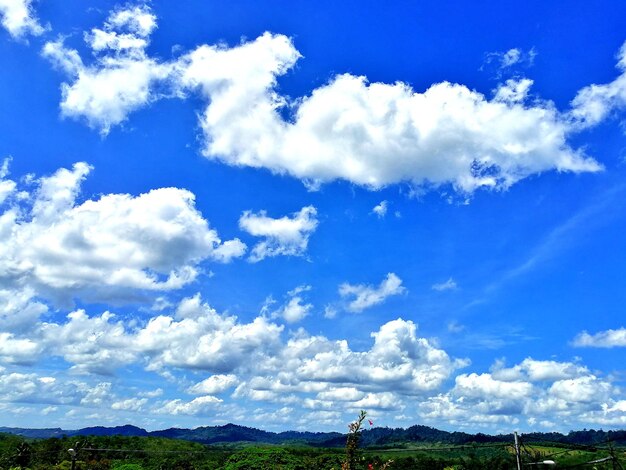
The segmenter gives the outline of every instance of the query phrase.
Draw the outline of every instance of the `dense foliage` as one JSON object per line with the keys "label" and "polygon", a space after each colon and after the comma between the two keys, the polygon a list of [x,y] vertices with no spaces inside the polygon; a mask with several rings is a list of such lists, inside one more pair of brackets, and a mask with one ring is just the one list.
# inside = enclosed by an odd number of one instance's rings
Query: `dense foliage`
{"label": "dense foliage", "polygon": [[[241,443],[245,442],[258,444],[293,445],[297,444],[329,448],[346,446],[346,435],[335,432],[307,432],[289,431],[277,433],[231,424],[220,426],[208,426],[191,429],[173,428],[149,432],[141,428],[128,425],[109,428],[105,427],[93,427],[76,430],[63,430],[59,428],[39,429],[29,429],[0,427],[0,432],[8,433],[28,438],[44,438],[68,436],[77,438],[87,436],[102,436],[113,435],[143,437],[158,437],[191,441],[206,444]],[[405,429],[380,427],[362,430],[360,440],[361,446],[367,447],[376,446],[389,446],[393,447],[407,443],[437,443],[455,445],[462,445],[476,443],[509,443],[513,441],[512,434],[494,436],[479,433],[449,432],[422,425],[415,425]],[[568,434],[554,433],[536,433],[524,434],[528,440],[547,441],[568,444],[597,445],[611,441],[620,446],[626,446],[626,430],[611,431],[591,430],[572,431]]]}
{"label": "dense foliage", "polygon": [[[384,468],[400,470],[468,470],[481,469],[502,470],[515,468],[515,460],[510,444],[499,437],[485,444],[479,439],[469,442],[454,433],[438,434],[434,432],[429,441],[423,435],[431,428],[416,427],[405,430],[415,438],[401,442],[383,438],[388,435],[385,429],[362,430],[360,426],[354,426],[352,436],[341,435],[342,449],[298,444],[276,445],[245,442],[209,445],[177,439],[158,437],[107,435],[53,437],[46,439],[35,439],[0,433],[0,470],[26,469],[31,470],[71,470],[70,448],[76,449],[76,470],[266,470],[334,469],[367,470]],[[626,461],[626,453],[619,447],[612,451],[600,439],[607,436],[594,430],[569,434],[589,444],[560,442],[561,435],[551,436],[552,444],[543,444],[543,437],[524,435],[524,461],[529,463],[555,457],[561,468],[604,458],[613,454],[624,465]],[[376,446],[364,446],[367,435],[375,437]],[[611,468],[612,461],[594,465],[598,469]],[[446,436],[452,439],[459,439],[464,445],[457,444],[441,438]],[[623,437],[619,432],[611,435],[618,438]],[[415,439],[420,432],[423,439]]]}

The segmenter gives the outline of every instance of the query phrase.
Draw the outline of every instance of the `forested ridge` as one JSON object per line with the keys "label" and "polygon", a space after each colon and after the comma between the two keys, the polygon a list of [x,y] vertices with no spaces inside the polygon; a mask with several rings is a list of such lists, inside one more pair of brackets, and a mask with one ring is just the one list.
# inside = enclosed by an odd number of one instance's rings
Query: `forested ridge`
{"label": "forested ridge", "polygon": [[[358,449],[350,467],[346,467],[346,452],[350,434],[288,431],[277,433],[231,424],[223,426],[202,427],[191,430],[174,428],[151,432],[132,426],[83,428],[79,430],[0,428],[0,470],[26,469],[31,470],[70,470],[73,462],[76,470],[234,470],[281,469],[286,470],[323,469],[378,470],[383,468],[394,469],[462,470],[481,469],[502,470],[516,468],[513,435],[493,435],[443,431],[420,424],[406,428],[374,428],[358,431]],[[524,462],[532,462],[559,457],[559,467],[582,466],[587,462],[599,461],[594,468],[610,468],[614,461],[625,463],[626,431],[581,430],[568,433],[533,433],[520,435]]]}
{"label": "forested ridge", "polygon": [[[205,426],[192,429],[172,428],[150,432],[138,427],[130,425],[111,427],[89,427],[76,430],[65,430],[58,428],[31,429],[27,428],[0,427],[0,432],[30,438],[44,439],[53,437],[94,436],[115,436],[158,437],[184,440],[206,444],[235,443],[287,444],[296,443],[310,446],[335,447],[344,447],[346,435],[338,432],[316,432],[286,431],[277,433],[233,424],[227,424],[220,426]],[[381,446],[402,443],[437,443],[461,445],[471,443],[484,443],[513,442],[513,434],[492,435],[480,433],[450,432],[422,425],[415,425],[407,428],[396,428],[378,427],[362,430],[361,446]],[[620,446],[626,446],[626,430],[605,430],[584,429],[565,434],[554,432],[547,433],[535,432],[525,434],[528,438],[566,444],[595,445],[611,441]]]}

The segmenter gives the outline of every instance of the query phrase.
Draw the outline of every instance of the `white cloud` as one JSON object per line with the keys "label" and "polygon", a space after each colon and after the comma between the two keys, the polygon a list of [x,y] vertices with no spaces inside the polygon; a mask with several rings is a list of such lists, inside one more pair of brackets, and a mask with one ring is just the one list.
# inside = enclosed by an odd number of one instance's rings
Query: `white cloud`
{"label": "white cloud", "polygon": [[360,352],[351,350],[346,340],[332,341],[322,336],[311,336],[302,329],[298,330],[287,343],[271,357],[254,361],[254,368],[246,372],[247,379],[240,384],[232,395],[233,399],[246,399],[271,403],[295,405],[310,409],[353,413],[364,407],[371,409],[403,409],[412,396],[427,396],[438,390],[455,369],[467,365],[466,361],[453,360],[443,351],[434,347],[427,339],[416,337],[416,327],[413,323],[399,319],[382,325],[379,331],[372,334],[375,344],[368,350]]}
{"label": "white cloud", "polygon": [[616,411],[620,404],[614,398],[620,391],[609,382],[590,374],[587,367],[572,362],[539,361],[528,358],[521,363],[506,369],[501,361],[497,361],[490,373],[476,373],[462,374],[456,377],[455,386],[447,392],[420,402],[420,415],[427,421],[435,422],[443,420],[451,424],[471,428],[480,423],[490,426],[497,423],[516,424],[522,417],[532,425],[543,422],[543,426],[554,428],[554,424],[547,422],[544,418],[548,416],[566,426],[575,426],[582,422],[619,422]]}
{"label": "white cloud", "polygon": [[617,67],[621,72],[620,76],[610,83],[601,85],[593,84],[583,88],[577,94],[572,103],[572,107],[571,116],[576,125],[584,127],[596,125],[605,118],[613,110],[626,107],[626,41],[621,47],[617,57],[618,62]]}
{"label": "white cloud", "polygon": [[[202,46],[181,60],[181,83],[186,87],[198,89],[209,101],[200,122],[206,137],[205,156],[233,165],[263,167],[280,174],[288,173],[313,185],[341,179],[372,189],[406,181],[415,186],[438,186],[448,184],[467,194],[481,187],[503,189],[530,175],[552,170],[580,172],[600,170],[600,165],[567,145],[566,139],[570,130],[566,120],[548,103],[523,104],[521,91],[516,94],[518,100],[497,99],[490,101],[481,94],[464,86],[445,82],[433,85],[423,93],[416,92],[406,84],[367,83],[366,78],[346,74],[340,75],[295,103],[289,103],[275,91],[276,79],[295,64],[300,55],[289,39],[284,36],[266,33],[256,40],[232,48]],[[294,118],[287,122],[280,115],[278,108],[289,106]]]}
{"label": "white cloud", "polygon": [[369,393],[361,399],[353,403],[353,408],[363,409],[386,410],[395,410],[402,409],[401,403],[393,392],[382,392],[380,393]]}
{"label": "white cloud", "polygon": [[601,403],[607,400],[611,391],[611,384],[600,380],[591,374],[586,376],[556,381],[551,386],[549,391],[552,396],[562,399],[568,402],[579,402],[596,404]]}
{"label": "white cloud", "polygon": [[14,193],[16,186],[16,182],[6,179],[9,173],[9,166],[11,159],[6,157],[3,161],[2,166],[0,166],[0,205],[2,205],[9,196]]}
{"label": "white cloud", "polygon": [[521,80],[508,79],[503,86],[502,83],[497,89],[493,100],[511,104],[518,103],[522,103],[527,97],[529,91],[534,81],[527,79],[519,79]]}
{"label": "white cloud", "polygon": [[[73,312],[64,324],[44,323],[30,339],[49,357],[61,356],[80,372],[110,373],[122,365],[140,364],[151,370],[163,372],[178,369],[206,370],[213,374],[188,388],[187,392],[199,396],[189,401],[176,398],[153,404],[149,399],[159,396],[163,391],[120,398],[109,382],[86,383],[61,381],[51,377],[6,372],[0,367],[0,391],[4,402],[63,403],[120,411],[139,411],[149,409],[155,413],[196,416],[226,413],[240,400],[270,402],[287,408],[334,412],[339,408],[348,414],[363,408],[382,411],[418,409],[419,417],[430,423],[448,422],[462,427],[515,425],[520,419],[542,421],[546,414],[554,417],[553,421],[573,425],[584,418],[585,422],[622,424],[624,412],[619,390],[608,381],[590,373],[588,368],[579,363],[527,358],[511,367],[498,360],[489,373],[468,372],[456,375],[452,389],[443,389],[457,369],[468,366],[468,361],[453,359],[427,339],[418,337],[415,323],[399,319],[384,324],[372,335],[373,345],[368,349],[356,351],[346,341],[311,335],[299,328],[286,343],[279,338],[283,328],[260,317],[245,324],[234,317],[218,314],[196,296],[182,301],[172,315],[161,314],[148,320],[146,324],[126,323],[107,313],[91,317],[80,311]],[[235,388],[229,406],[216,396]],[[306,286],[290,291],[295,297],[306,291]],[[295,419],[293,411],[275,416],[285,416]]]}
{"label": "white cloud", "polygon": [[[351,413],[363,408],[384,412],[399,410],[406,414],[415,409],[423,420],[430,423],[445,422],[463,427],[516,425],[520,419],[542,421],[545,415],[553,417],[552,421],[574,426],[581,421],[604,424],[623,424],[624,408],[619,389],[578,363],[527,358],[510,367],[497,360],[489,373],[469,372],[454,376],[454,372],[470,362],[452,358],[432,341],[418,336],[414,322],[398,319],[384,324],[372,334],[373,344],[368,348],[354,349],[345,341],[310,335],[303,329],[296,330],[285,342],[281,338],[284,329],[262,317],[243,322],[234,317],[218,313],[196,296],[181,301],[174,311],[168,314],[169,308],[142,324],[123,320],[110,313],[90,316],[79,310],[71,313],[63,323],[44,322],[27,331],[26,335],[3,335],[0,344],[16,353],[11,340],[26,340],[27,349],[34,345],[38,348],[23,357],[61,357],[71,364],[74,371],[92,374],[112,373],[117,368],[129,365],[139,366],[174,377],[178,369],[208,372],[206,379],[188,387],[187,392],[199,396],[188,401],[177,398],[156,403],[149,400],[162,394],[161,390],[121,397],[110,381],[87,383],[5,371],[0,366],[0,402],[71,404],[116,411],[147,411],[164,414],[197,416],[225,414],[227,420],[241,401],[262,401],[293,409],[271,416],[275,410],[268,410],[267,420],[297,419],[297,409],[313,409],[317,412]],[[308,291],[309,286],[300,286],[287,294],[298,297]],[[216,396],[235,388],[228,405]],[[455,378],[453,388],[445,388]],[[342,417],[328,415],[330,420]]]}
{"label": "white cloud", "polygon": [[0,0],[0,13],[2,26],[15,38],[20,38],[28,34],[39,35],[43,33],[44,29],[39,23],[32,6],[32,0]]}
{"label": "white cloud", "polygon": [[78,404],[85,395],[87,387],[86,384],[78,382],[64,382],[56,380],[54,377],[44,376],[40,376],[34,373],[9,372],[0,367],[0,402],[29,403],[56,404]]}
{"label": "white cloud", "polygon": [[377,205],[372,209],[372,212],[378,216],[379,218],[383,218],[387,214],[388,208],[388,201],[384,200]]}
{"label": "white cloud", "polygon": [[[232,371],[260,372],[283,347],[280,337],[283,327],[272,323],[260,316],[248,323],[240,322],[234,317],[219,314],[196,296],[184,300],[179,304],[173,316],[161,315],[149,319],[145,325],[120,320],[108,311],[98,316],[88,316],[82,309],[70,313],[64,323],[44,322],[25,335],[19,336],[0,332],[0,361],[7,363],[33,363],[44,357],[61,357],[71,365],[71,371],[82,374],[114,374],[121,366],[138,365],[171,376],[171,369],[205,370],[218,373],[189,388],[188,393],[207,395],[220,393],[236,385],[239,381]],[[96,403],[96,395],[91,394],[82,398],[84,404],[100,404],[105,402],[103,397]],[[139,395],[143,398],[153,398],[163,393],[161,389]],[[131,404],[121,401],[113,409],[131,409]],[[112,404],[115,397],[106,400]],[[139,407],[147,402],[135,403]]]}
{"label": "white cloud", "polygon": [[371,391],[381,391],[392,390],[409,394],[418,394],[437,389],[456,368],[466,365],[464,361],[454,361],[442,350],[436,348],[427,340],[416,336],[416,326],[413,322],[399,319],[383,324],[379,331],[371,334],[375,343],[369,351],[357,352],[350,350],[346,341],[330,341],[322,337],[312,337],[306,336],[290,340],[283,352],[285,359],[280,361],[284,370],[294,370],[300,380],[308,382],[327,382],[333,384],[346,386],[367,387]]}
{"label": "white cloud", "polygon": [[81,388],[86,389],[86,393],[80,402],[82,405],[95,406],[105,405],[110,406],[114,400],[114,396],[111,389],[113,385],[109,382],[102,382],[93,387],[88,387],[85,385]]}
{"label": "white cloud", "polygon": [[489,374],[480,374],[473,373],[469,374],[463,374],[456,377],[455,392],[459,395],[469,398],[498,399],[504,399],[519,400],[530,396],[533,392],[533,388],[532,384],[522,381],[500,381],[495,379]]}
{"label": "white cloud", "polygon": [[500,380],[528,380],[533,382],[542,381],[552,381],[575,378],[590,374],[588,368],[579,364],[570,362],[561,362],[550,360],[535,360],[531,358],[526,358],[520,363],[511,368],[505,368],[503,362],[497,361],[491,369],[493,377]]}
{"label": "white cloud", "polygon": [[45,408],[40,412],[45,416],[47,416],[47,415],[55,412],[58,411],[58,407],[54,406],[49,406]]}
{"label": "white cloud", "polygon": [[538,55],[533,47],[529,51],[525,51],[520,48],[512,48],[504,52],[490,52],[485,55],[485,63],[481,69],[482,70],[486,67],[495,69],[494,72],[497,77],[501,77],[502,75],[516,72],[521,68],[528,68],[533,66],[535,58]]}
{"label": "white cloud", "polygon": [[158,389],[148,391],[144,391],[139,393],[139,396],[143,397],[152,398],[158,397],[162,395],[164,391],[160,388],[156,388]]}
{"label": "white cloud", "polygon": [[576,336],[576,337],[573,341],[573,345],[579,347],[594,347],[603,348],[626,347],[626,328],[611,329],[593,334],[590,334],[585,331]]}
{"label": "white cloud", "polygon": [[175,399],[164,403],[159,407],[154,410],[156,413],[176,415],[203,415],[214,411],[218,405],[222,403],[222,400],[216,397],[208,395],[195,398],[189,402],[185,402],[180,399]]}
{"label": "white cloud", "polygon": [[98,317],[89,317],[84,310],[78,310],[68,314],[66,324],[48,323],[43,323],[39,331],[40,342],[47,350],[55,355],[61,356],[68,362],[73,364],[72,370],[79,373],[111,374],[120,366],[134,362],[138,356],[128,345],[129,337],[122,322],[110,322],[115,316],[107,311]]}
{"label": "white cloud", "polygon": [[[304,181],[310,188],[341,179],[372,190],[403,182],[424,190],[449,185],[466,196],[479,188],[504,189],[529,176],[547,171],[594,172],[603,169],[596,161],[568,144],[569,135],[580,128],[580,121],[595,123],[606,114],[604,102],[623,102],[621,78],[610,85],[584,88],[575,100],[572,116],[559,113],[550,102],[526,100],[532,81],[527,79],[510,80],[498,89],[493,100],[463,85],[445,82],[434,84],[423,92],[413,90],[407,83],[369,83],[366,77],[343,74],[295,101],[276,92],[278,78],[290,70],[301,56],[290,39],[283,35],[266,33],[252,41],[232,47],[221,45],[203,45],[174,61],[166,62],[149,57],[145,50],[157,21],[146,5],[113,11],[102,28],[94,28],[84,36],[96,57],[92,65],[85,65],[76,50],[66,49],[60,40],[45,45],[43,54],[72,77],[72,81],[63,85],[62,114],[87,120],[88,124],[104,133],[124,121],[129,113],[165,96],[183,96],[195,90],[208,102],[199,120],[205,139],[203,155],[231,165],[264,168],[279,174],[289,174]],[[513,49],[498,55],[498,63],[505,68],[532,63],[534,53]],[[285,108],[291,115],[287,120],[281,115]]]}
{"label": "white cloud", "polygon": [[336,307],[332,305],[327,305],[324,310],[324,317],[328,319],[332,319],[335,318],[338,312]]}
{"label": "white cloud", "polygon": [[33,289],[29,288],[18,289],[0,289],[0,331],[6,331],[10,332],[21,333],[36,326],[38,320],[42,314],[48,311],[48,307],[40,302],[33,300],[35,293]]}
{"label": "white cloud", "polygon": [[406,290],[402,285],[402,281],[395,273],[388,273],[386,277],[378,287],[367,285],[353,285],[346,283],[339,285],[339,293],[342,298],[354,297],[349,302],[346,309],[353,312],[360,312],[367,308],[381,303],[391,296],[403,294]]}
{"label": "white cloud", "polygon": [[[77,163],[71,170],[61,169],[51,176],[39,179],[38,189],[31,194],[32,206],[21,204],[12,205],[0,214],[0,233],[4,242],[0,248],[0,274],[5,286],[25,286],[22,297],[28,293],[68,302],[77,295],[85,299],[112,299],[133,297],[132,290],[165,290],[179,288],[194,280],[198,273],[197,265],[204,260],[226,262],[245,253],[245,245],[237,239],[222,243],[216,232],[194,207],[194,195],[188,191],[176,188],[161,188],[136,196],[124,194],[107,194],[97,199],[77,203],[81,183],[92,169],[85,163]],[[12,309],[30,309],[29,319],[45,309],[33,302],[26,308],[26,298]]]}
{"label": "white cloud", "polygon": [[26,338],[15,338],[13,334],[10,333],[0,332],[0,361],[6,363],[27,364],[31,364],[35,361],[42,348],[35,342]]}
{"label": "white cloud", "polygon": [[262,361],[264,357],[280,348],[280,337],[283,327],[272,323],[263,317],[257,317],[249,323],[238,323],[236,317],[220,315],[196,295],[181,302],[176,311],[176,319],[170,316],[162,315],[150,319],[144,328],[140,329],[132,339],[133,347],[150,357],[149,369],[158,370],[168,367],[192,368],[198,370],[207,370],[219,373],[230,373],[243,364],[255,364]]}
{"label": "white cloud", "polygon": [[[313,305],[309,303],[305,303],[304,297],[305,293],[311,290],[311,285],[301,285],[292,290],[287,293],[287,299],[284,304],[274,310],[271,314],[271,318],[281,318],[290,323],[299,322],[309,314],[313,308]],[[272,305],[277,302],[270,296],[266,301],[261,313],[268,313]]]}
{"label": "white cloud", "polygon": [[99,129],[102,134],[107,134],[112,127],[124,121],[128,114],[162,97],[162,93],[155,91],[156,84],[165,83],[173,68],[147,56],[145,50],[149,43],[149,35],[156,26],[156,19],[147,6],[136,6],[112,11],[102,29],[96,28],[85,34],[85,41],[95,55],[95,61],[90,65],[85,65],[77,51],[64,47],[62,39],[46,43],[42,54],[71,77],[72,82],[62,84],[61,112],[65,116],[76,118],[84,118],[91,127]]}
{"label": "white cloud", "polygon": [[148,402],[147,398],[131,398],[127,399],[121,400],[111,403],[111,409],[116,410],[135,411],[139,411],[143,409],[144,405]]}
{"label": "white cloud", "polygon": [[73,372],[83,374],[112,374],[120,367],[133,364],[142,364],[149,370],[167,373],[168,368],[182,368],[227,373],[244,366],[250,361],[262,362],[270,355],[276,353],[281,347],[280,337],[283,327],[272,323],[260,316],[249,323],[241,323],[234,317],[219,314],[197,296],[180,301],[174,316],[160,315],[150,318],[145,325],[121,321],[108,311],[100,315],[89,316],[83,309],[71,312],[64,323],[42,322],[21,336],[0,332],[0,361],[7,363],[33,363],[42,357],[61,357],[70,364]]}
{"label": "white cloud", "polygon": [[313,305],[309,303],[304,304],[301,296],[294,296],[275,313],[289,323],[299,322],[308,315],[313,307]]}
{"label": "white cloud", "polygon": [[514,64],[519,62],[521,57],[521,53],[520,49],[514,48],[504,53],[502,57],[502,67],[508,67]]}
{"label": "white cloud", "polygon": [[432,289],[436,291],[440,291],[454,290],[458,287],[456,282],[453,278],[449,278],[448,280],[442,283],[437,283],[431,286],[431,290]]}
{"label": "white cloud", "polygon": [[224,375],[220,374],[218,375],[213,375],[189,388],[186,392],[196,395],[213,395],[221,393],[231,388],[237,384],[238,380],[236,376],[232,374]]}
{"label": "white cloud", "polygon": [[354,387],[334,387],[327,390],[318,393],[317,398],[321,400],[336,401],[357,401],[363,399],[366,394]]}
{"label": "white cloud", "polygon": [[312,206],[307,206],[292,215],[292,217],[286,216],[277,219],[267,216],[266,211],[260,211],[257,215],[249,211],[244,212],[239,221],[239,225],[241,229],[256,237],[265,237],[262,241],[256,244],[253,248],[249,258],[250,262],[257,262],[266,258],[280,255],[295,256],[302,256],[306,251],[310,235],[314,232],[318,225],[316,209]]}

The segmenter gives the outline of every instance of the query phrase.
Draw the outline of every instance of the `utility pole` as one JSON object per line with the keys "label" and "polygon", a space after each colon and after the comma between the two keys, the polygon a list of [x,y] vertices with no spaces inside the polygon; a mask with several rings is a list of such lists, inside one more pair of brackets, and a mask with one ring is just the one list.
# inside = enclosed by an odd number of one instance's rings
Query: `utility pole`
{"label": "utility pole", "polygon": [[613,470],[623,469],[623,468],[618,459],[615,453],[615,449],[612,443],[613,442],[609,442],[609,453],[611,458]]}
{"label": "utility pole", "polygon": [[514,432],[514,440],[515,452],[516,458],[517,470],[522,470],[521,456],[520,449],[517,432]]}
{"label": "utility pole", "polygon": [[68,452],[71,456],[71,470],[75,470],[76,468],[76,455],[77,453],[75,449],[71,448],[67,450],[69,451]]}

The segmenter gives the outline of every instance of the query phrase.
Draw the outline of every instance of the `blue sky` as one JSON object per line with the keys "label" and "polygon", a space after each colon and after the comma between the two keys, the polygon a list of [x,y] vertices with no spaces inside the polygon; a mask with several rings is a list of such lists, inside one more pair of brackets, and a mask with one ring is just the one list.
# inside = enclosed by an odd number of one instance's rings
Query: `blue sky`
{"label": "blue sky", "polygon": [[138,3],[0,0],[0,161],[0,407],[3,425],[72,428],[130,423],[152,429],[235,423],[268,429],[341,430],[364,408],[379,426],[406,426],[420,423],[451,430],[498,432],[623,427],[626,423],[625,326],[623,322],[626,208],[624,110],[626,103],[626,5],[619,1],[527,3],[486,2],[468,7],[466,2],[162,2]]}

